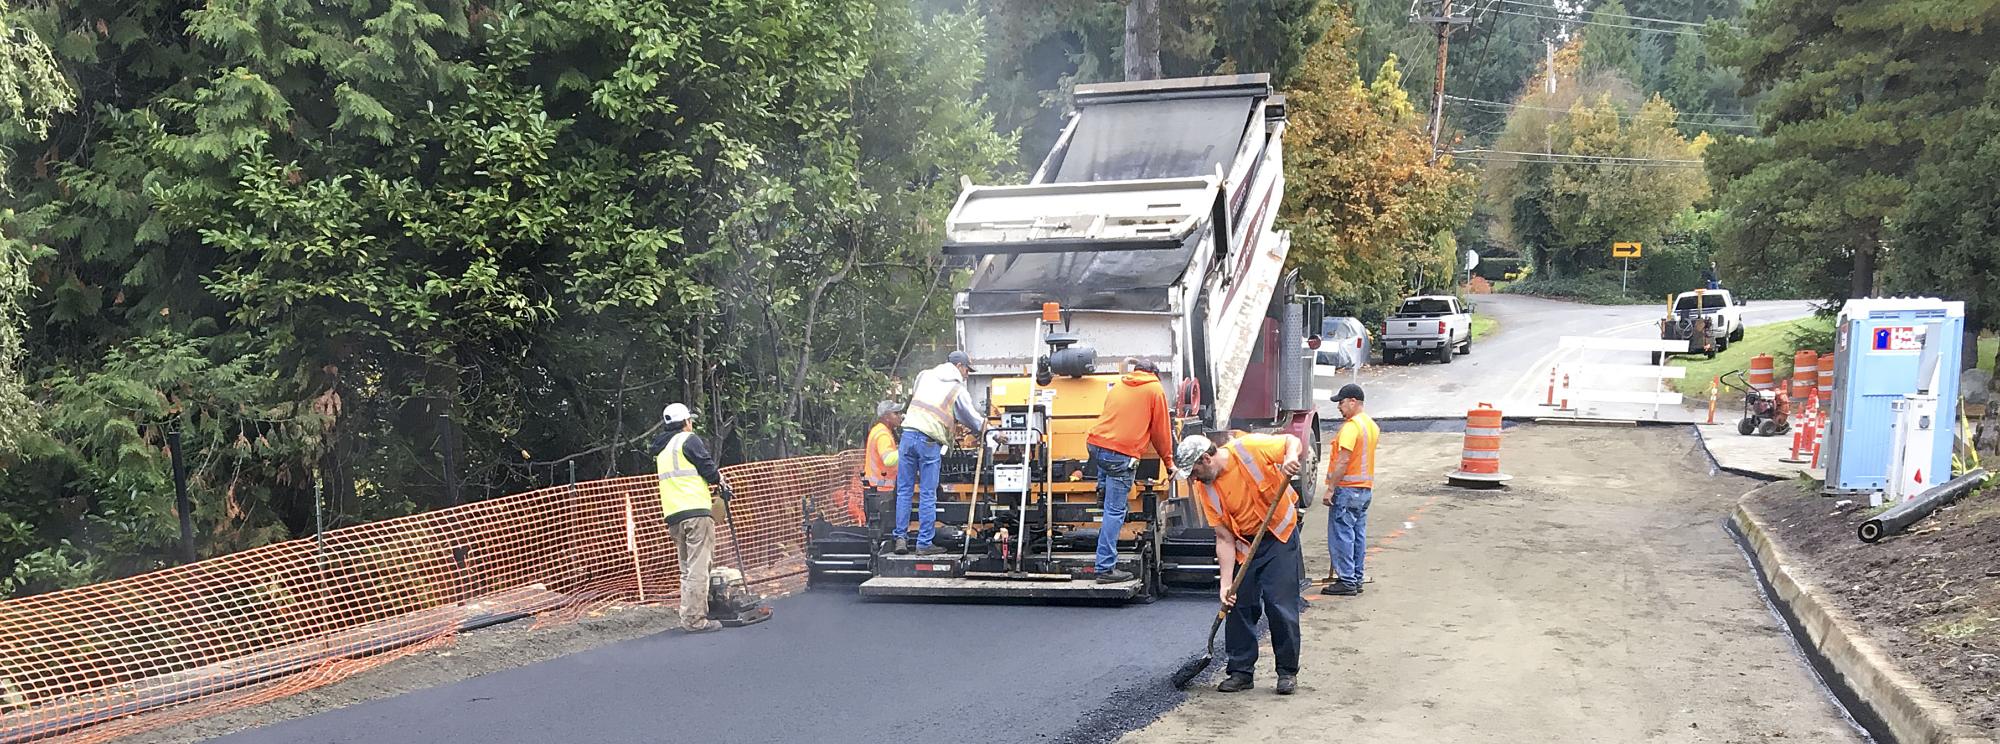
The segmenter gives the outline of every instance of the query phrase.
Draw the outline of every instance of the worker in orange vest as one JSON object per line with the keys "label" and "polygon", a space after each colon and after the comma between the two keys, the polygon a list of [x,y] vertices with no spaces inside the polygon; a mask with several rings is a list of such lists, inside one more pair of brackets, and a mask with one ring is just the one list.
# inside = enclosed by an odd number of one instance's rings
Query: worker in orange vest
{"label": "worker in orange vest", "polygon": [[[1220,567],[1222,605],[1230,610],[1225,624],[1226,678],[1217,688],[1224,693],[1251,690],[1258,651],[1258,620],[1268,620],[1277,674],[1276,693],[1293,695],[1299,665],[1302,562],[1292,478],[1301,469],[1302,442],[1291,434],[1237,436],[1220,448],[1201,435],[1188,436],[1177,446],[1178,477],[1192,479],[1193,493],[1214,529],[1216,554]],[[1245,566],[1240,588],[1232,591],[1231,580],[1240,564]],[[1258,534],[1267,533],[1252,556],[1250,549]]]}
{"label": "worker in orange vest", "polygon": [[1321,590],[1323,596],[1354,596],[1363,592],[1367,512],[1371,503],[1377,446],[1381,429],[1363,410],[1365,395],[1360,385],[1346,384],[1332,397],[1344,419],[1337,438],[1338,453],[1329,474],[1336,488],[1322,497],[1322,503],[1329,506],[1328,539],[1331,561],[1332,580]]}
{"label": "worker in orange vest", "polygon": [[1135,470],[1141,456],[1150,450],[1162,458],[1164,468],[1173,468],[1173,442],[1166,395],[1159,379],[1156,364],[1130,357],[1123,363],[1128,371],[1109,390],[1101,413],[1086,435],[1090,471],[1096,481],[1102,508],[1095,562],[1096,580],[1100,583],[1114,583],[1133,580],[1134,574],[1116,569],[1116,547],[1127,513],[1129,497],[1135,482]]}
{"label": "worker in orange vest", "polygon": [[895,401],[885,400],[877,403],[877,418],[867,435],[862,480],[862,500],[848,503],[848,512],[857,524],[869,524],[868,514],[878,514],[886,517],[894,498],[900,457],[898,441],[903,420],[903,406]]}

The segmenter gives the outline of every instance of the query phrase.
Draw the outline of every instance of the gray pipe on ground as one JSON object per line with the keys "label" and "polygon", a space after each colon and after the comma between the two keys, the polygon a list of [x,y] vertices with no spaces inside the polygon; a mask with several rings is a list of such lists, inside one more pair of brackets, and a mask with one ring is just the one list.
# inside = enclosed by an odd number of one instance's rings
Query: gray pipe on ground
{"label": "gray pipe on ground", "polygon": [[1983,468],[1977,468],[1965,474],[1923,492],[1910,500],[1895,506],[1879,515],[1862,523],[1857,531],[1859,539],[1867,543],[1874,543],[1886,537],[1900,532],[1931,513],[1963,496],[1988,479],[1989,473]]}

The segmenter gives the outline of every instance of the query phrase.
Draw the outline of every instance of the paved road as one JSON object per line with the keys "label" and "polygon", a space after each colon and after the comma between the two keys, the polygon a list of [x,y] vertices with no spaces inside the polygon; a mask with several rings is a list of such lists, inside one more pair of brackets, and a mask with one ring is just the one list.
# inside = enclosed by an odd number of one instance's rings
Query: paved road
{"label": "paved road", "polygon": [[[1499,321],[1499,331],[1477,342],[1471,355],[1458,357],[1449,365],[1430,362],[1366,366],[1358,378],[1369,394],[1368,408],[1377,417],[1457,417],[1478,402],[1489,402],[1511,411],[1529,410],[1543,397],[1550,367],[1560,357],[1556,346],[1562,336],[1654,337],[1653,324],[1661,311],[1657,306],[1593,306],[1524,296],[1495,294],[1477,296],[1474,311]],[[1753,302],[1745,309],[1746,323],[1752,326],[1801,318],[1811,313],[1811,303],[1799,301]],[[1644,353],[1632,352],[1624,362],[1646,364]],[[1338,418],[1330,404],[1322,403],[1322,416]]]}
{"label": "paved road", "polygon": [[[233,744],[435,742],[439,744],[574,741],[600,743],[670,741],[1085,741],[1116,736],[1183,700],[1162,681],[1198,647],[1212,609],[1206,595],[1124,608],[870,603],[848,594],[823,592],[778,600],[776,620],[760,626],[693,638],[671,631],[454,683],[245,731],[219,739]],[[1651,308],[1599,308],[1520,297],[1482,297],[1479,309],[1501,320],[1502,330],[1454,365],[1375,367],[1363,373],[1376,415],[1454,416],[1474,401],[1525,396],[1558,336],[1636,331],[1650,322]],[[1491,687],[1459,691],[1501,708],[1518,692],[1537,688],[1521,679],[1494,679]],[[1469,547],[1436,558],[1444,564],[1476,564],[1515,555],[1501,548],[1486,556]],[[1753,316],[1765,321],[1802,314],[1804,305],[1753,306]],[[1615,614],[1590,621],[1645,627],[1656,618]],[[1404,584],[1412,608],[1432,607],[1428,590]],[[1728,571],[1710,543],[1706,571]],[[1540,658],[1549,672],[1560,672],[1571,657]],[[1646,612],[1689,610],[1691,605],[1654,604]],[[1470,589],[1440,587],[1439,602]],[[1391,527],[1404,516],[1385,503]],[[1589,528],[1588,515],[1577,515],[1575,528]],[[1575,649],[1588,649],[1595,639],[1579,638]],[[1647,555],[1667,566],[1671,555]],[[1415,724],[1403,731],[1422,741]],[[1592,560],[1561,569],[1582,571]],[[1319,687],[1321,697],[1344,687]],[[1559,615],[1561,602],[1543,608]]]}
{"label": "paved road", "polygon": [[1164,680],[1196,650],[1214,609],[1205,598],[1170,599],[1148,606],[1104,607],[872,603],[844,593],[812,592],[777,601],[774,619],[758,626],[698,636],[673,631],[409,694],[255,729],[215,740],[229,744],[425,744],[735,742],[1018,742],[1091,741],[1093,732],[1117,733],[1142,724],[1181,699]]}

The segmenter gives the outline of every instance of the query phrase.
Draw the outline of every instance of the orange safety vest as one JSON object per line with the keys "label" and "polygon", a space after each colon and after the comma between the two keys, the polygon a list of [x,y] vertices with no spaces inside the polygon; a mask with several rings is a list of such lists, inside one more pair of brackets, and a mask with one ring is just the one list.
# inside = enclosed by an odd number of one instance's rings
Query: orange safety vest
{"label": "orange safety vest", "polygon": [[865,458],[862,482],[864,486],[881,490],[893,489],[896,485],[899,456],[896,438],[892,430],[885,424],[878,422],[870,429],[865,449]]}
{"label": "orange safety vest", "polygon": [[[1215,527],[1234,535],[1238,563],[1248,560],[1251,541],[1259,532],[1266,529],[1280,541],[1289,540],[1296,527],[1296,509],[1280,507],[1269,525],[1260,524],[1270,510],[1274,499],[1291,498],[1290,479],[1278,467],[1285,445],[1281,437],[1269,435],[1246,435],[1232,440],[1217,456],[1224,458],[1222,470],[1213,484],[1193,481],[1202,492],[1204,510]],[[1253,456],[1253,449],[1265,457]],[[1269,453],[1275,446],[1277,455]]]}
{"label": "orange safety vest", "polygon": [[1363,413],[1343,424],[1342,434],[1346,434],[1346,427],[1354,427],[1356,431],[1355,439],[1351,447],[1346,469],[1338,475],[1336,486],[1342,488],[1372,489],[1376,448],[1379,438],[1379,428],[1372,419]]}

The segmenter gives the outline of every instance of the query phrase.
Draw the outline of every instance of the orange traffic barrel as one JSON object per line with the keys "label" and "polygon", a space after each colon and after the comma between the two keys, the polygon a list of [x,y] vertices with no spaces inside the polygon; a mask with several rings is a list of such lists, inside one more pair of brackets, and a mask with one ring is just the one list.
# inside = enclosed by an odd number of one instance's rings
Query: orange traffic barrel
{"label": "orange traffic barrel", "polygon": [[1774,367],[1774,358],[1767,354],[1757,354],[1750,360],[1748,380],[1751,387],[1758,390],[1769,390],[1775,388]]}
{"label": "orange traffic barrel", "polygon": [[1447,474],[1447,482],[1455,486],[1471,488],[1498,488],[1511,478],[1500,471],[1500,447],[1503,424],[1503,413],[1488,403],[1480,403],[1477,407],[1467,412],[1461,464],[1458,470]]}
{"label": "orange traffic barrel", "polygon": [[1820,357],[1818,364],[1818,392],[1822,399],[1830,400],[1833,392],[1834,384],[1834,377],[1837,358],[1833,352]]}
{"label": "orange traffic barrel", "polygon": [[1793,379],[1796,384],[1795,388],[1809,389],[1816,387],[1818,374],[1818,355],[1816,351],[1806,349],[1795,352],[1793,363]]}

